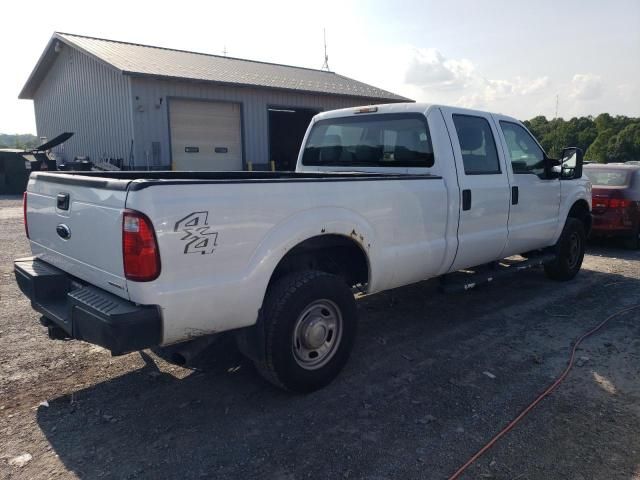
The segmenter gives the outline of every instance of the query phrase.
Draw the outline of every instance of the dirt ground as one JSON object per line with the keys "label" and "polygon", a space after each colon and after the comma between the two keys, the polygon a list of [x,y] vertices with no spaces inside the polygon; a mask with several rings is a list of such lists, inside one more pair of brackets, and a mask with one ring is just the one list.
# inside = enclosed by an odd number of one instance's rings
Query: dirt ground
{"label": "dirt ground", "polygon": [[[115,357],[98,347],[74,341],[51,341],[14,282],[11,260],[30,253],[23,233],[20,200],[0,198],[0,478],[23,479],[80,478],[134,478],[397,479],[446,479],[557,376],[563,370],[573,339],[617,310],[640,303],[640,253],[620,249],[613,243],[591,246],[582,271],[572,283],[549,282],[539,269],[463,294],[441,295],[433,280],[360,300],[360,333],[351,361],[336,381],[323,390],[307,396],[290,396],[267,385],[227,339],[213,346],[197,369],[177,368],[148,351]],[[528,479],[640,479],[640,310],[617,318],[579,349],[577,365],[563,385],[467,471],[463,478]]]}

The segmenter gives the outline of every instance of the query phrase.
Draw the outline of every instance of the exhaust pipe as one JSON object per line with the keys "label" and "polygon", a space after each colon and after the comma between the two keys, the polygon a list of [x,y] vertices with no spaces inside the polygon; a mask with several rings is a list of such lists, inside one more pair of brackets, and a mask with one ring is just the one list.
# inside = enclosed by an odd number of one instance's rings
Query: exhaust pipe
{"label": "exhaust pipe", "polygon": [[204,350],[217,341],[219,337],[215,334],[212,334],[199,337],[193,340],[185,342],[176,346],[171,356],[172,361],[180,366],[184,366],[188,364],[204,351]]}

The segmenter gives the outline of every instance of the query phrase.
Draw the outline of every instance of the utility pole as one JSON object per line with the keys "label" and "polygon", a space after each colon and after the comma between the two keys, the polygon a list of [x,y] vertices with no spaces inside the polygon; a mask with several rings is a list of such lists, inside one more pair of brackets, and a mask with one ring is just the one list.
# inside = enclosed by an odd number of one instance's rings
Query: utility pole
{"label": "utility pole", "polygon": [[559,96],[557,93],[556,98],[555,110],[555,114],[554,118],[557,119],[558,117],[558,108],[559,100]]}
{"label": "utility pole", "polygon": [[327,45],[326,38],[326,29],[323,28],[324,44],[324,62],[321,69],[323,70],[330,71],[330,69],[328,63]]}

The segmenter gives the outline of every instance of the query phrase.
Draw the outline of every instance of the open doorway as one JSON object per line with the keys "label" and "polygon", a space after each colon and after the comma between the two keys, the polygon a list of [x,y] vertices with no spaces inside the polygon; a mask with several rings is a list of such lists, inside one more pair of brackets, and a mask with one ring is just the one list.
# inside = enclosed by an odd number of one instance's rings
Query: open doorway
{"label": "open doorway", "polygon": [[299,108],[277,107],[268,107],[269,135],[269,161],[274,163],[276,171],[291,171],[295,169],[298,153],[307,128],[313,116],[317,114],[318,110]]}

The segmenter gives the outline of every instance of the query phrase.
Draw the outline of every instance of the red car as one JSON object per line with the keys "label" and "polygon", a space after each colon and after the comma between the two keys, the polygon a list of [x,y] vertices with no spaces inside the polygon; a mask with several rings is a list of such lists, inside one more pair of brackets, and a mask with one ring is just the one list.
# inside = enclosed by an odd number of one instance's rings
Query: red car
{"label": "red car", "polygon": [[592,182],[592,209],[593,219],[592,236],[608,237],[613,236],[624,238],[626,246],[630,248],[640,248],[640,166],[637,162],[633,164],[614,163],[606,164],[588,164],[584,166],[584,172]]}

